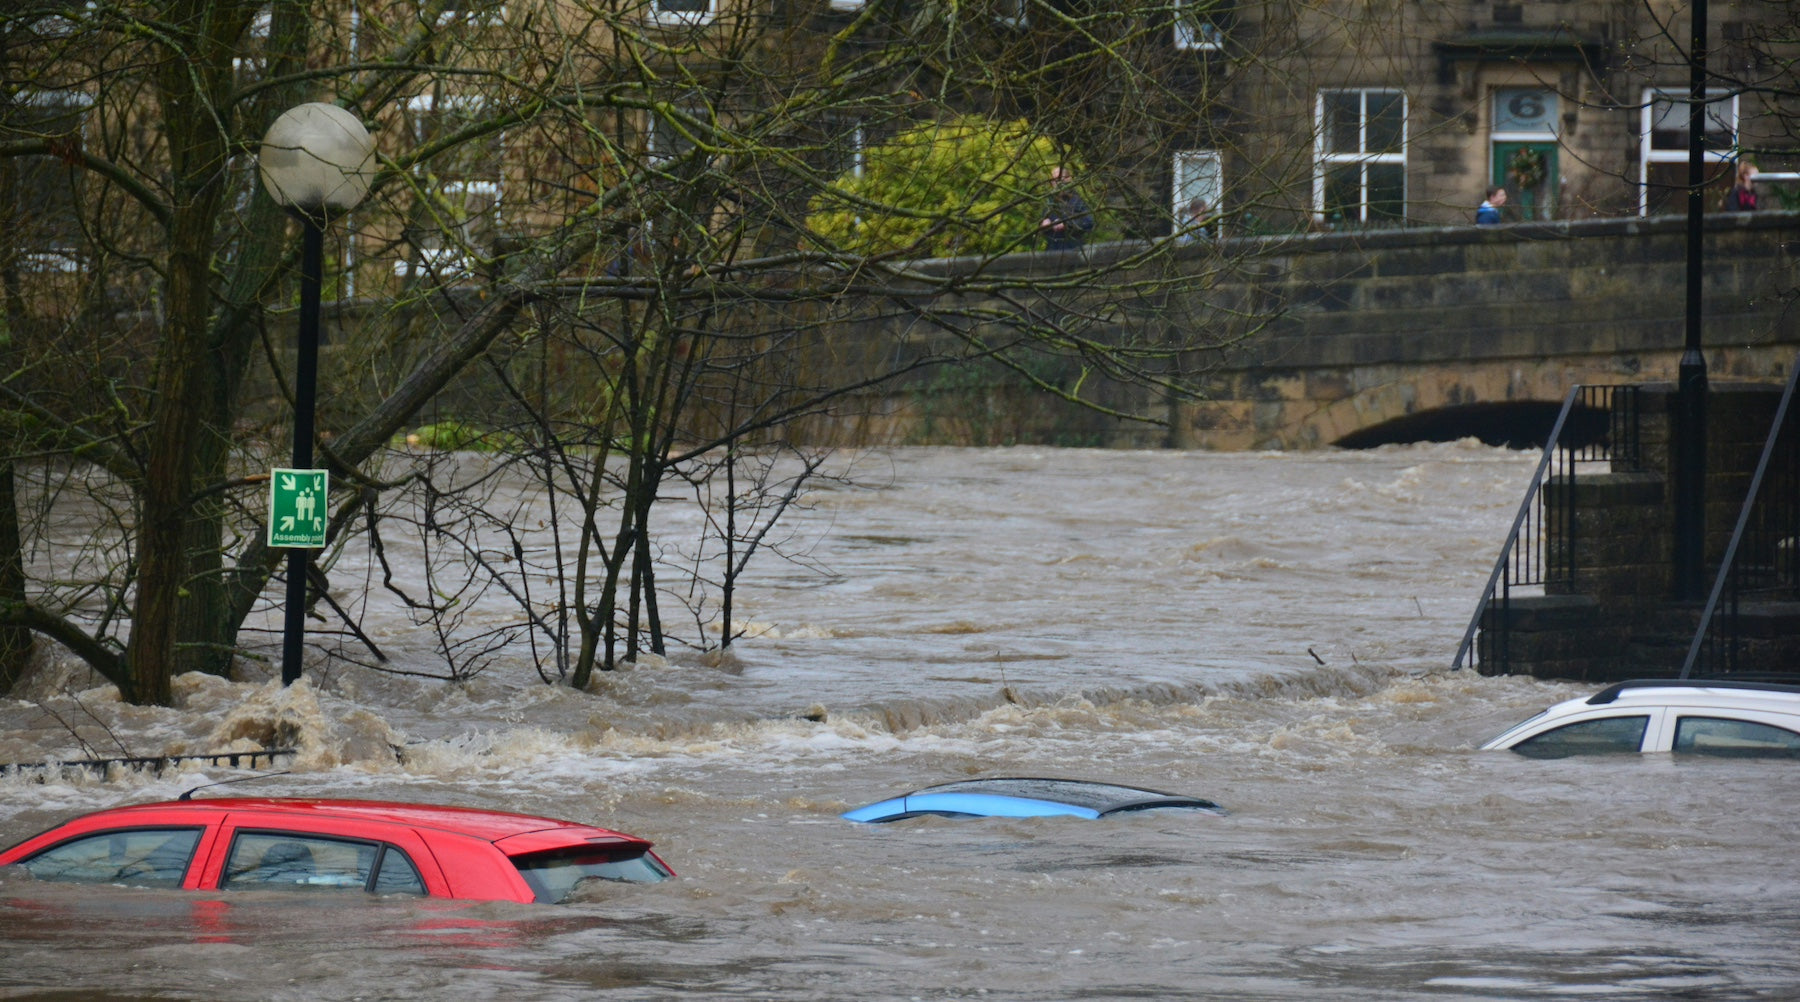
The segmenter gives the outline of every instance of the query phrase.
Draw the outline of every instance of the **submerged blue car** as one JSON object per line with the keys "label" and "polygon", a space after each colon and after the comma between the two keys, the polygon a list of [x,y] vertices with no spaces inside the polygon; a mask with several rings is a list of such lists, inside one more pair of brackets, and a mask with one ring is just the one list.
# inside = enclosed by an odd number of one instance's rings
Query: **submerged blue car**
{"label": "submerged blue car", "polygon": [[1065,816],[1091,819],[1132,812],[1171,809],[1199,811],[1223,815],[1226,810],[1210,800],[1135,787],[1078,780],[1025,777],[998,777],[938,784],[852,810],[841,815],[848,820],[875,823],[895,821],[925,815],[952,817],[1020,817]]}

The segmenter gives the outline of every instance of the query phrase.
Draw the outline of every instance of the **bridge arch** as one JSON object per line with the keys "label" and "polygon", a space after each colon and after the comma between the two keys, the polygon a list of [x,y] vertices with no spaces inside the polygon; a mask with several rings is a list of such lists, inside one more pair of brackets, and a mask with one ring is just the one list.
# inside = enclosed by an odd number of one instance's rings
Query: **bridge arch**
{"label": "bridge arch", "polygon": [[[1471,437],[1489,445],[1518,449],[1539,449],[1547,442],[1563,402],[1526,400],[1454,405],[1407,414],[1354,431],[1330,444],[1346,449],[1366,449],[1388,444],[1455,441]],[[1573,446],[1590,444],[1606,434],[1606,412],[1586,407],[1575,409],[1565,426],[1562,441]]]}

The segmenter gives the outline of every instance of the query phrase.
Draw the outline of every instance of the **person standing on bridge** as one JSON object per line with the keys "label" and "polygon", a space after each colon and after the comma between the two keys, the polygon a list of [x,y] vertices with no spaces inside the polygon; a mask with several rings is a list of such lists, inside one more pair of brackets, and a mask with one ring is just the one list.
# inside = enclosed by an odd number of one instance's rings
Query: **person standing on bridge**
{"label": "person standing on bridge", "polygon": [[1475,220],[1478,225],[1494,225],[1502,222],[1501,207],[1506,203],[1506,189],[1502,186],[1493,186],[1486,191],[1484,200],[1477,210]]}
{"label": "person standing on bridge", "polygon": [[1726,195],[1723,207],[1726,212],[1754,211],[1758,208],[1755,184],[1758,170],[1752,161],[1741,159],[1738,163],[1734,185]]}
{"label": "person standing on bridge", "polygon": [[1176,242],[1183,245],[1210,238],[1212,234],[1209,224],[1210,207],[1204,198],[1194,197],[1185,204],[1176,225]]}
{"label": "person standing on bridge", "polygon": [[1044,217],[1040,223],[1040,231],[1049,250],[1068,250],[1080,248],[1094,225],[1093,215],[1085,202],[1074,189],[1072,173],[1065,167],[1058,166],[1052,169],[1050,178],[1052,187]]}

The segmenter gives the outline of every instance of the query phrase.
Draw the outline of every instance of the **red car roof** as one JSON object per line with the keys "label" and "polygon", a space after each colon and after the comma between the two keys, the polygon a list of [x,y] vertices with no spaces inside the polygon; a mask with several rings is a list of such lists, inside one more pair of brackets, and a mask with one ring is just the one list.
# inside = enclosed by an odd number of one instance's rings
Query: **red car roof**
{"label": "red car roof", "polygon": [[495,842],[528,833],[551,832],[577,840],[599,840],[649,845],[647,841],[604,828],[557,819],[467,807],[381,801],[316,798],[209,798],[125,806],[98,812],[94,815],[126,815],[139,811],[191,810],[200,813],[247,811],[383,822],[455,832]]}

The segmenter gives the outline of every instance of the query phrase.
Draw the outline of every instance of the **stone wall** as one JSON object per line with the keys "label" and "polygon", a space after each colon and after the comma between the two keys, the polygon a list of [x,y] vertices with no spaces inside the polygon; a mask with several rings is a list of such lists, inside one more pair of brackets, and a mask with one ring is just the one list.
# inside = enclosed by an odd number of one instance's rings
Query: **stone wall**
{"label": "stone wall", "polygon": [[[1032,396],[1000,381],[943,387],[920,381],[876,391],[799,433],[814,440],[979,444],[992,440],[970,426],[1005,429],[1006,440],[1135,447],[1168,446],[1227,450],[1317,448],[1385,424],[1448,408],[1560,403],[1572,385],[1673,380],[1685,340],[1686,219],[1659,217],[1229,239],[1180,250],[1177,265],[1194,275],[1191,289],[1122,322],[1118,336],[1231,345],[1196,353],[1184,363],[1198,373],[1199,399],[1160,399],[1140,387],[1116,385],[1102,389],[1106,404],[1168,421],[1161,427],[1108,418]],[[1711,214],[1704,241],[1703,346],[1713,380],[1780,383],[1800,346],[1800,317],[1793,302],[1800,287],[1800,213]],[[1051,255],[1036,254],[983,265],[985,274],[1047,269]],[[1104,266],[1144,249],[1139,243],[1089,248],[1087,263]],[[972,418],[960,424],[949,414],[958,405]]]}
{"label": "stone wall", "polygon": [[[1575,383],[1618,383],[1674,379],[1685,338],[1685,224],[1679,217],[1427,230],[1310,238],[1286,247],[1271,245],[1253,273],[1243,276],[1240,303],[1266,302],[1279,311],[1265,334],[1228,353],[1205,383],[1209,400],[1183,407],[1176,441],[1208,448],[1306,448],[1330,444],[1358,431],[1428,410],[1504,402],[1559,401]],[[1712,215],[1704,238],[1703,343],[1712,379],[1780,382],[1800,345],[1800,320],[1792,301],[1800,282],[1800,214]]]}
{"label": "stone wall", "polygon": [[[1093,336],[1143,344],[1179,342],[1229,346],[1192,352],[1183,362],[1202,394],[1171,399],[1142,386],[1091,379],[1084,391],[1117,411],[1150,416],[1163,424],[1122,419],[1057,401],[1002,368],[934,369],[848,397],[786,430],[797,441],[850,445],[1027,443],[1139,448],[1300,449],[1327,446],[1385,424],[1461,408],[1559,405],[1571,385],[1673,380],[1685,336],[1685,219],[1663,217],[1227,239],[1181,249],[1154,264],[1154,301],[1134,302],[1115,294],[1104,306],[1111,319]],[[1703,345],[1713,381],[1780,382],[1800,347],[1800,213],[1713,214],[1706,232]],[[844,324],[811,355],[820,384],[849,385],[903,353],[953,355],[957,346],[905,310],[868,310],[884,319]],[[444,417],[495,414],[507,397],[479,370],[463,377],[436,405]],[[982,276],[1065,273],[1069,259],[1040,252],[989,262],[921,262],[921,272],[980,268]],[[1089,247],[1085,262],[1104,269],[1145,251],[1141,242]],[[417,352],[453,317],[422,317],[392,351]],[[354,344],[361,318],[352,311],[327,316],[334,346]],[[1057,282],[1057,308],[1082,309],[1107,294]],[[1016,309],[1017,293],[1005,302],[966,297],[943,304],[957,309]],[[578,396],[582,379],[576,365],[550,376]],[[1045,370],[1045,381],[1068,383],[1079,374]],[[1135,276],[1128,268],[1107,278],[1117,290]],[[272,415],[285,411],[278,394],[267,393]]]}

